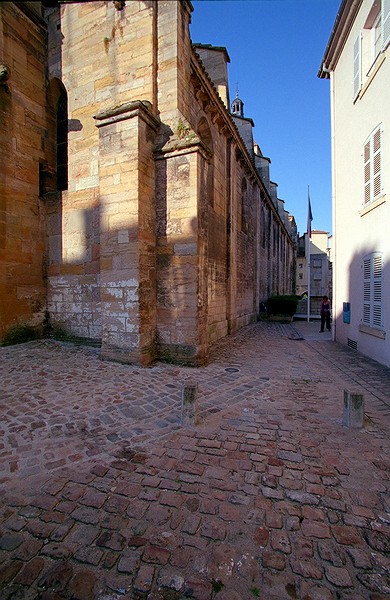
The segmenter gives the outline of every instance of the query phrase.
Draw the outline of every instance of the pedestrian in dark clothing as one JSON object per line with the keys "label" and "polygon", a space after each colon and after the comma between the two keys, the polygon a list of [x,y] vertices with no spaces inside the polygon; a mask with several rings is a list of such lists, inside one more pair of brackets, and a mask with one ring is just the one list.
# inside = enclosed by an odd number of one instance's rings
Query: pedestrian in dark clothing
{"label": "pedestrian in dark clothing", "polygon": [[328,331],[332,330],[331,329],[330,322],[330,317],[331,307],[329,298],[325,295],[324,295],[322,300],[320,309],[321,321],[321,327],[320,332],[324,332],[324,328],[325,324]]}

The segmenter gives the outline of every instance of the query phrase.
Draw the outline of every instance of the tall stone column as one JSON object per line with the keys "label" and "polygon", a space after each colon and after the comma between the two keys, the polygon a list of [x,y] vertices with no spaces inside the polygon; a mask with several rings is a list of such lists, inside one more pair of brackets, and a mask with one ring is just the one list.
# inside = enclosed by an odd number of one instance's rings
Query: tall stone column
{"label": "tall stone column", "polygon": [[210,155],[196,131],[196,123],[192,122],[192,111],[191,62],[192,50],[189,28],[192,5],[186,0],[175,1],[162,0],[157,3],[156,27],[158,40],[157,47],[157,95],[159,116],[164,125],[161,129],[155,155],[156,159],[157,239],[158,254],[157,261],[157,344],[160,357],[164,360],[196,366],[205,363],[207,356],[207,238],[206,215],[207,201],[202,195],[202,166],[204,160],[210,160]]}
{"label": "tall stone column", "polygon": [[205,202],[201,196],[202,160],[209,160],[209,154],[197,135],[192,130],[186,130],[186,134],[181,138],[172,139],[168,145],[156,153],[157,242],[158,246],[157,269],[157,311],[158,349],[160,357],[164,360],[195,366],[203,365],[207,359],[207,231],[205,215]]}
{"label": "tall stone column", "polygon": [[99,129],[100,236],[101,300],[102,322],[102,358],[147,366],[155,359],[156,345],[156,296],[155,185],[153,152],[155,136],[159,123],[152,113],[152,107],[149,102],[135,101],[101,112],[95,116],[96,124]]}

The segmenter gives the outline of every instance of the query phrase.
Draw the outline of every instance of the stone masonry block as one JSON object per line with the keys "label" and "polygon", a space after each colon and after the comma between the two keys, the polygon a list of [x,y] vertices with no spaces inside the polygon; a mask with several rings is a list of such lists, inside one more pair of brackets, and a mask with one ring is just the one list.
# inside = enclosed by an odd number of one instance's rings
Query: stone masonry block
{"label": "stone masonry block", "polygon": [[343,426],[345,426],[358,429],[362,428],[364,423],[364,397],[361,393],[349,392],[348,390],[344,390]]}

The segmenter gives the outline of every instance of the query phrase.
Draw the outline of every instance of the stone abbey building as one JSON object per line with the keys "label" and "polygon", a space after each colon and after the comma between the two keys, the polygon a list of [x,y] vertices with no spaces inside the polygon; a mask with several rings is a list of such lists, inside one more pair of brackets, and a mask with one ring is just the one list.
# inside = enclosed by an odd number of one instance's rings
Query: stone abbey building
{"label": "stone abbey building", "polygon": [[102,358],[147,365],[158,358],[196,366],[206,362],[210,344],[258,318],[260,303],[272,293],[291,293],[294,277],[296,226],[277,196],[277,186],[269,178],[269,161],[253,141],[253,120],[244,117],[241,99],[229,100],[226,49],[191,43],[189,25],[193,8],[188,0],[109,2],[1,2],[0,13],[0,340],[16,324],[29,324],[40,330],[48,327],[100,345]]}

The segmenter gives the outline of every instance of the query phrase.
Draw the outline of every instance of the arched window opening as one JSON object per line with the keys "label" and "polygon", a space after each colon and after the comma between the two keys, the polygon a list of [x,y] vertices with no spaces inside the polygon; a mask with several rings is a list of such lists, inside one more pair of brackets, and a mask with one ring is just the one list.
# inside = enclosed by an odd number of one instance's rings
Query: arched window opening
{"label": "arched window opening", "polygon": [[241,231],[247,234],[248,228],[248,214],[247,216],[248,209],[248,205],[247,207],[248,201],[247,202],[248,189],[246,180],[245,178],[242,180],[241,187]]}
{"label": "arched window opening", "polygon": [[56,162],[57,170],[57,190],[62,191],[68,189],[68,107],[66,90],[62,89],[57,104],[57,128],[56,132],[57,150],[56,156],[57,158]]}
{"label": "arched window opening", "polygon": [[[205,193],[206,193],[209,205],[214,207],[214,158],[212,154],[210,162],[204,164]],[[211,131],[207,121],[204,117],[200,119],[198,126],[198,134],[204,144],[211,153],[213,153],[213,141]]]}
{"label": "arched window opening", "polygon": [[261,220],[260,224],[261,232],[261,240],[262,248],[265,249],[266,247],[266,221],[264,208],[262,206],[261,211]]}

